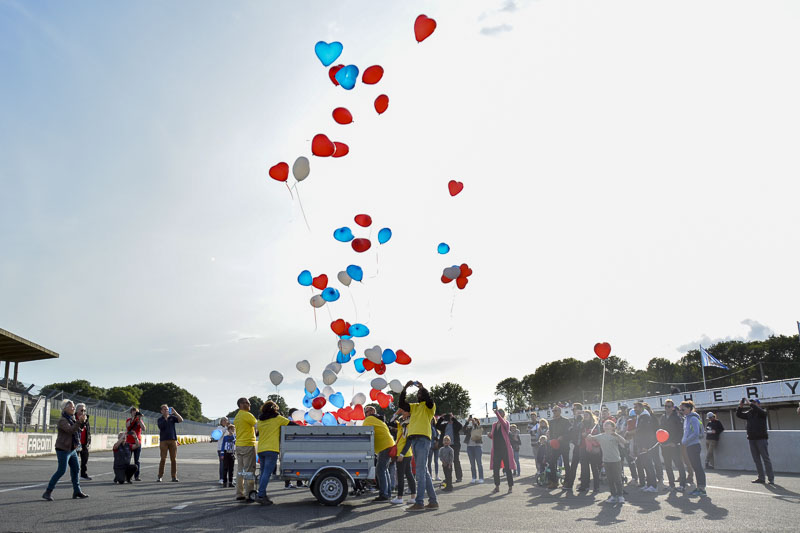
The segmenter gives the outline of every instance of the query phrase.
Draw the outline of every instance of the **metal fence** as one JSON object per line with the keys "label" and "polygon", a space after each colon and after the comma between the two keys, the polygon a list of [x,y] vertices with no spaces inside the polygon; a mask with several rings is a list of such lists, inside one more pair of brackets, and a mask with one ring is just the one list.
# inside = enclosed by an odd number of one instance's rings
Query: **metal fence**
{"label": "metal fence", "polygon": [[[36,432],[53,433],[57,431],[56,427],[61,415],[61,407],[64,400],[72,400],[75,404],[85,403],[92,433],[117,433],[125,430],[125,423],[130,414],[131,406],[127,406],[86,397],[61,391],[44,391],[39,394],[31,394],[21,385],[8,388],[0,386],[0,431]],[[185,420],[175,426],[178,435],[201,435],[210,434],[217,425]],[[146,429],[143,434],[159,434],[157,419],[161,417],[160,413],[140,409]]]}

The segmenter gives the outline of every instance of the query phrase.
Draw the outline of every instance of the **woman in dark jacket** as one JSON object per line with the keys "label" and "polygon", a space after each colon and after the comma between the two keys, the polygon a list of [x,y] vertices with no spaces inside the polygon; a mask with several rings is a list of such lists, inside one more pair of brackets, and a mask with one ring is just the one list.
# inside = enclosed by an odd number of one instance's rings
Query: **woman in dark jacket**
{"label": "woman in dark jacket", "polygon": [[62,406],[62,416],[57,425],[58,433],[55,445],[58,463],[58,468],[50,480],[47,489],[42,496],[45,500],[52,501],[52,493],[58,481],[63,475],[69,464],[73,490],[73,499],[89,497],[81,491],[79,476],[79,463],[76,451],[80,444],[81,422],[87,420],[84,408],[76,414],[75,405],[71,400],[66,400]]}

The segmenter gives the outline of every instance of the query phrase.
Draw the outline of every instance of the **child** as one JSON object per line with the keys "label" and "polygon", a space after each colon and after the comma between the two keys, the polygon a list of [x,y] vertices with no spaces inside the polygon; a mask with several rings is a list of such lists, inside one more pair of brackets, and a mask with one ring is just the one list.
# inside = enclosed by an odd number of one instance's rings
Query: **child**
{"label": "child", "polygon": [[227,427],[227,433],[222,439],[221,449],[223,453],[223,488],[228,487],[233,487],[233,477],[235,457],[235,428],[234,424],[229,424]]}
{"label": "child", "polygon": [[606,501],[608,503],[625,503],[622,490],[622,459],[619,450],[620,445],[627,445],[629,442],[617,433],[615,423],[610,420],[606,420],[603,425],[604,434],[595,435],[587,434],[585,439],[590,439],[599,443],[601,447],[603,461],[605,464],[606,472],[611,494]]}
{"label": "child", "polygon": [[547,458],[549,455],[549,446],[546,435],[543,435],[539,437],[538,445],[539,444],[536,457],[537,473],[541,474],[545,472],[546,468]]}
{"label": "child", "polygon": [[442,485],[442,491],[449,492],[453,490],[452,485],[452,474],[454,459],[454,449],[450,446],[451,442],[449,435],[443,438],[443,446],[439,451],[439,456],[444,471],[445,479]]}
{"label": "child", "polygon": [[115,476],[114,483],[124,484],[126,481],[131,484],[131,479],[136,472],[136,466],[131,464],[132,451],[139,447],[139,441],[134,431],[129,431],[127,437],[133,436],[133,444],[127,443],[125,432],[120,432],[118,436],[118,440],[113,447],[114,459],[113,468]]}

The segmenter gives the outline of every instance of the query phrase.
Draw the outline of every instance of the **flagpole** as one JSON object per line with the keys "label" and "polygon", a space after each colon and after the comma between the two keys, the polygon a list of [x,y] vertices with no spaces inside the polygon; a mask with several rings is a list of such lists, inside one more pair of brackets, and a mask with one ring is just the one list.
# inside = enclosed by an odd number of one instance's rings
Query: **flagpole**
{"label": "flagpole", "polygon": [[703,363],[702,346],[700,346],[701,350],[701,354],[700,361],[704,386],[704,390],[708,389],[707,388],[705,374],[704,369],[705,367]]}

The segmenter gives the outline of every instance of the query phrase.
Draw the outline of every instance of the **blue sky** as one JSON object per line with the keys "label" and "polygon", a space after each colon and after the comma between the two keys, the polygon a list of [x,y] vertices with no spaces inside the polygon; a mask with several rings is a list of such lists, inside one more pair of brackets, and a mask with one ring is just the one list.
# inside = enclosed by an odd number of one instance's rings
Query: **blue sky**
{"label": "blue sky", "polygon": [[[373,333],[357,347],[403,348],[415,359],[411,366],[387,371],[389,380],[457,381],[469,389],[476,407],[493,400],[494,385],[506,376],[522,376],[549,360],[570,356],[587,359],[595,342],[604,341],[639,368],[655,355],[674,359],[697,341],[796,333],[798,290],[797,211],[800,74],[797,70],[800,10],[795,2],[505,2],[170,2],[104,3],[20,2],[0,0],[0,188],[4,200],[0,216],[0,326],[61,353],[59,361],[21,365],[22,380],[37,383],[85,378],[103,387],[154,379],[175,381],[199,396],[209,417],[229,411],[238,396],[274,392],[266,377],[275,368],[287,376],[281,392],[297,405],[304,376],[293,369],[296,361],[307,358],[317,379],[336,351],[330,318],[366,322]],[[343,42],[342,62],[385,67],[381,83],[345,91],[332,85],[312,49],[318,40]],[[343,290],[341,300],[317,312],[317,330],[307,290],[294,281],[302,269],[335,275],[349,263],[363,263],[368,279]],[[364,211],[395,232],[391,242],[362,256],[332,240],[331,232]],[[306,228],[297,198],[266,176],[270,165],[304,155],[311,158],[311,176],[296,187],[311,229]],[[350,155],[336,160],[311,157],[309,140],[319,132],[350,145]],[[464,292],[440,284],[442,267],[467,261],[475,272]],[[435,34],[419,45],[413,38],[413,20],[422,12],[439,21]],[[347,397],[369,386],[350,369],[336,383]],[[337,105],[351,109],[356,122],[340,127],[329,116]],[[390,95],[390,109],[379,118],[370,106],[381,92]],[[465,182],[464,193],[450,199],[445,187],[450,178]],[[434,251],[442,240],[453,248],[445,258]]]}

